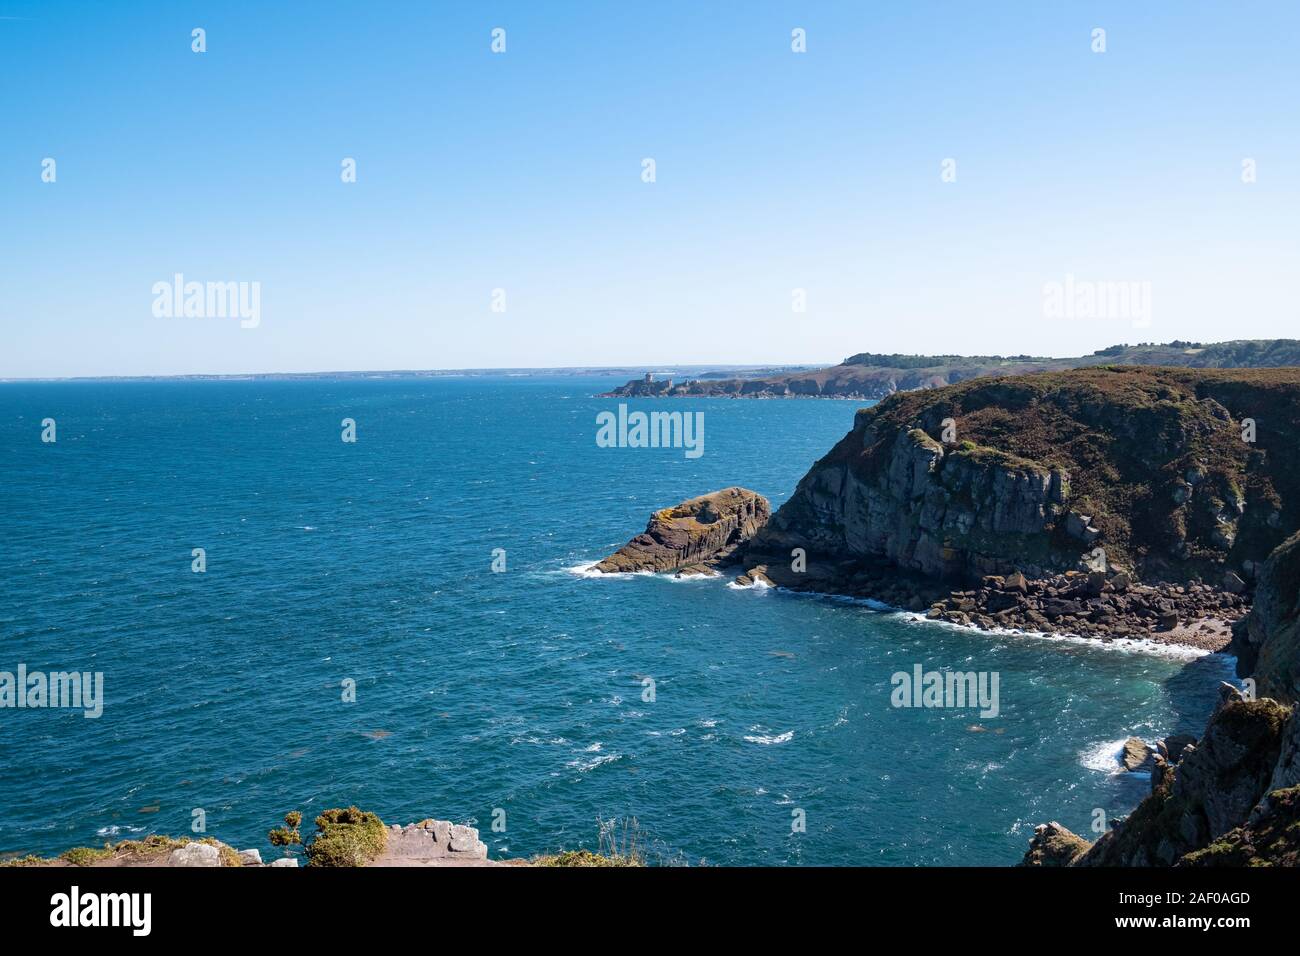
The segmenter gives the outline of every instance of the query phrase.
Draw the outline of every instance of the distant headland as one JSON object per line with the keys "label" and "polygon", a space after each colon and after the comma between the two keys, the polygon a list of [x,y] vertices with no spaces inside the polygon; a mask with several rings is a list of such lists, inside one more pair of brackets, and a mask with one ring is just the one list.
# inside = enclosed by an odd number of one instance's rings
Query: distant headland
{"label": "distant headland", "polygon": [[862,400],[881,399],[896,392],[945,386],[975,378],[1103,366],[1150,366],[1233,369],[1300,366],[1300,339],[1263,339],[1205,343],[1182,341],[1114,345],[1085,356],[1057,358],[1023,355],[991,355],[981,356],[857,353],[836,366],[811,370],[784,370],[777,374],[729,377],[643,376],[607,393],[604,397],[709,397],[776,398],[823,397]]}

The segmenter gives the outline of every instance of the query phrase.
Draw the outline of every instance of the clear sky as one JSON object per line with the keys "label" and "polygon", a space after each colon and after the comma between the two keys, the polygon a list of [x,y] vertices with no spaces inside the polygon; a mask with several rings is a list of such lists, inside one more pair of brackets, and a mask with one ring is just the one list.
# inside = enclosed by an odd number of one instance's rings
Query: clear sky
{"label": "clear sky", "polygon": [[[0,1],[0,377],[667,363],[832,363],[856,351],[1079,354],[1121,341],[1300,336],[1300,3],[1286,2],[713,2],[131,2]],[[260,283],[260,320],[155,316],[153,286],[179,272],[189,281]],[[1046,316],[1044,287],[1065,280],[1150,282],[1150,327],[1113,317]],[[805,29],[807,53],[791,52],[792,29]],[[356,159],[357,182],[341,182],[341,162]],[[206,29],[206,53],[191,51],[193,28]],[[806,289],[807,312],[792,311],[792,289]],[[495,27],[506,29],[506,53],[490,50]],[[1242,160],[1254,159],[1258,181],[1242,183]],[[642,159],[655,159],[655,183],[642,182]],[[505,289],[506,312],[491,310],[493,289]],[[1106,29],[1106,52],[1092,52],[1096,27]],[[956,159],[956,181],[943,182],[941,163]],[[55,182],[42,182],[44,159],[55,159]]]}

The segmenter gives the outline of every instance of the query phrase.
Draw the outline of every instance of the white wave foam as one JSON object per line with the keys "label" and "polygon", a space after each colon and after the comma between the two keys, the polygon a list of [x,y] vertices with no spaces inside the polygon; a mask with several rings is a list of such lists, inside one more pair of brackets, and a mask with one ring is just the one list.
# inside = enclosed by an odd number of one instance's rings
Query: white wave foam
{"label": "white wave foam", "polygon": [[794,737],[794,731],[793,730],[778,734],[764,734],[746,735],[742,738],[748,742],[763,745],[771,745],[789,742]]}
{"label": "white wave foam", "polygon": [[743,585],[733,581],[727,583],[727,588],[735,590],[745,590],[764,591],[771,590],[773,586],[759,579],[754,579],[748,585]]}
{"label": "white wave foam", "polygon": [[1128,738],[1121,738],[1117,740],[1101,742],[1089,746],[1079,753],[1080,764],[1088,769],[1110,773],[1118,773],[1122,767],[1121,758],[1125,744]]}
{"label": "white wave foam", "polygon": [[627,572],[617,572],[607,573],[594,570],[599,561],[591,561],[562,569],[566,573],[589,579],[626,579],[639,576],[643,577],[647,576],[654,577],[654,572],[647,571]]}
{"label": "white wave foam", "polygon": [[621,754],[609,754],[587,761],[576,759],[565,764],[567,767],[575,769],[582,773],[588,772],[604,764],[620,760],[622,756]]}
{"label": "white wave foam", "polygon": [[[100,836],[116,836],[120,834],[124,828],[118,825],[110,825],[97,829],[96,834]],[[127,825],[124,830],[129,833],[138,833],[143,832],[146,828],[142,826],[140,827],[135,827]]]}
{"label": "white wave foam", "polygon": [[1108,640],[1065,633],[1053,633],[1012,628],[1000,628],[984,629],[974,626],[927,618],[922,612],[899,612],[899,616],[913,624],[936,625],[962,631],[1009,637],[1019,637],[1069,643],[1100,648],[1123,653],[1143,653],[1175,660],[1191,660],[1210,655],[1212,651],[1187,645],[1162,643],[1148,639],[1114,638]]}

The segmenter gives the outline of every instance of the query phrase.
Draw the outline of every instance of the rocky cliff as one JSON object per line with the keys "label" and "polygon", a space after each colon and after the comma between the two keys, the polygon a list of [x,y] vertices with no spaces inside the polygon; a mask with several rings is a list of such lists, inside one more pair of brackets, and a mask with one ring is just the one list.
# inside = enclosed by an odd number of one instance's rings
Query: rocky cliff
{"label": "rocky cliff", "polygon": [[1300,533],[1291,537],[1275,550],[1262,567],[1252,612],[1235,630],[1232,650],[1237,655],[1239,676],[1255,676],[1258,694],[1293,701],[1300,701]]}
{"label": "rocky cliff", "polygon": [[853,428],[811,471],[744,553],[753,564],[804,547],[811,562],[871,558],[930,576],[960,579],[1022,571],[1034,577],[1071,569],[1129,569],[1142,579],[1247,583],[1265,558],[1300,521],[1300,451],[1291,436],[1300,419],[1300,370],[1226,371],[1106,367],[974,381],[925,392],[900,393],[856,415]]}
{"label": "rocky cliff", "polygon": [[769,502],[763,496],[744,488],[732,487],[692,499],[654,513],[644,532],[631,539],[626,545],[594,566],[595,570],[604,573],[620,573],[646,571],[658,573],[673,571],[711,573],[707,566],[726,558],[739,546],[747,542],[766,524],[771,514]]}

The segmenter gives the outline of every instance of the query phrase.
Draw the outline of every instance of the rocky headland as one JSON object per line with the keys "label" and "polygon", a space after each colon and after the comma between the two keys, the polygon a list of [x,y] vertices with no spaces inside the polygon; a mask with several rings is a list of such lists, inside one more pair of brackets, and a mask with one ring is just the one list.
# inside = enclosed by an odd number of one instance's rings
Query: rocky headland
{"label": "rocky headland", "polygon": [[[657,513],[644,533],[595,567],[598,571],[731,571],[739,582],[873,599],[954,624],[1072,634],[1102,639],[1137,638],[1222,650],[1250,606],[1256,578],[1268,555],[1300,521],[1300,448],[1290,438],[1300,421],[1300,370],[1203,371],[1119,366],[976,380],[940,389],[901,393],[856,414],[852,430],[806,473],[791,497],[770,519],[762,496],[732,488]],[[742,511],[743,501],[763,501]]]}

